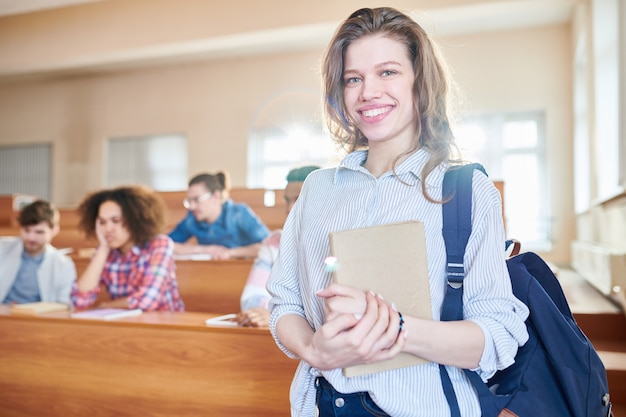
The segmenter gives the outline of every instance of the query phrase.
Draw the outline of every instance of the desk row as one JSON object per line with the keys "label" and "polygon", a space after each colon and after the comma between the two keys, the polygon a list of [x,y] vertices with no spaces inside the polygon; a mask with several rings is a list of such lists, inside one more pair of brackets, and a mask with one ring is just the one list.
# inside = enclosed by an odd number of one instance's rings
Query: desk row
{"label": "desk row", "polygon": [[5,416],[68,416],[72,415],[117,416],[175,416],[180,417],[204,415],[289,416],[288,388],[298,362],[289,359],[278,349],[267,329],[207,327],[204,322],[211,314],[154,312],[112,321],[89,321],[69,318],[68,312],[29,317],[8,315],[8,306],[0,306],[0,387],[0,400]]}

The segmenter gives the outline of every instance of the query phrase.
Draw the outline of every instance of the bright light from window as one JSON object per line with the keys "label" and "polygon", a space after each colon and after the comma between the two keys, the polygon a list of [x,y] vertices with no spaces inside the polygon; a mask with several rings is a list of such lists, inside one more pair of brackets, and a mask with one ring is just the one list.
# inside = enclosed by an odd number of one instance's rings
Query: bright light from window
{"label": "bright light from window", "polygon": [[537,123],[533,120],[526,120],[522,121],[510,121],[505,124],[504,129],[504,146],[509,149],[533,148],[537,146],[538,135],[537,128]]}
{"label": "bright light from window", "polygon": [[458,145],[465,159],[483,164],[491,178],[504,181],[504,206],[507,237],[519,239],[527,250],[550,250],[551,224],[545,176],[545,163],[543,131],[543,115],[539,113],[510,114],[498,114],[474,117],[459,126],[455,130]]}
{"label": "bright light from window", "polygon": [[325,132],[321,118],[319,92],[287,91],[271,97],[259,108],[251,127],[248,145],[248,163],[247,186],[253,188],[281,189],[285,187],[287,174],[291,169],[306,165],[317,165],[322,167],[335,166],[340,158],[333,142]]}
{"label": "bright light from window", "polygon": [[479,159],[478,156],[484,147],[487,140],[487,136],[485,130],[478,124],[469,123],[459,126],[456,130],[456,142],[465,159],[472,160],[474,161]]}

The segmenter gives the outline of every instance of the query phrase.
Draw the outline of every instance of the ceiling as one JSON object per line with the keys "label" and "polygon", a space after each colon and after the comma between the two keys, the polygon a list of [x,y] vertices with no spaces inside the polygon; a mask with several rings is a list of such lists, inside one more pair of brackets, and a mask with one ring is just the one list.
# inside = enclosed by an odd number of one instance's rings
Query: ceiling
{"label": "ceiling", "polygon": [[[507,0],[507,1],[479,3],[464,7],[444,8],[429,14],[445,23],[446,31],[462,32],[482,30],[496,30],[504,24],[509,28],[534,26],[542,24],[565,22],[571,18],[573,8],[576,0]],[[56,8],[73,6],[85,3],[91,3],[107,0],[0,0],[0,16],[4,16],[41,11]]]}
{"label": "ceiling", "polygon": [[[94,56],[81,62],[65,63],[58,67],[27,68],[21,71],[0,71],[2,77],[18,75],[22,73],[48,73],[60,71],[73,71],[119,69],[139,65],[149,65],[185,60],[216,58],[227,56],[242,56],[252,54],[286,51],[306,47],[323,47],[338,22],[320,22],[312,25],[303,26],[279,27],[261,32],[232,34],[227,36],[199,39],[193,41],[156,45],[146,48],[100,56]],[[570,22],[577,0],[512,0],[488,1],[476,0],[468,2],[461,6],[430,9],[425,13],[412,16],[427,30],[435,31],[438,37],[481,32],[517,29]],[[110,0],[0,0],[0,16],[8,16],[42,11],[57,8]]]}
{"label": "ceiling", "polygon": [[5,16],[33,12],[61,7],[70,6],[83,3],[95,2],[101,0],[0,0],[0,16]]}

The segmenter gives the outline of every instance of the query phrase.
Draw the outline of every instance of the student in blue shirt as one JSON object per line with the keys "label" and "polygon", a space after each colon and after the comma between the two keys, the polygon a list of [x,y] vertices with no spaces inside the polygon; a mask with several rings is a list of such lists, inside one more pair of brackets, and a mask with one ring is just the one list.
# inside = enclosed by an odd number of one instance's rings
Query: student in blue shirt
{"label": "student in blue shirt", "polygon": [[[228,194],[229,188],[227,174],[221,171],[214,174],[203,173],[197,175],[190,180],[186,197],[182,204],[188,209],[188,215],[174,229],[169,235],[175,243],[175,254],[209,254],[214,259],[222,259],[252,257],[256,257],[261,246],[261,241],[269,235],[269,230],[249,207],[242,203],[236,203],[229,199]],[[185,243],[193,237],[197,243]]]}

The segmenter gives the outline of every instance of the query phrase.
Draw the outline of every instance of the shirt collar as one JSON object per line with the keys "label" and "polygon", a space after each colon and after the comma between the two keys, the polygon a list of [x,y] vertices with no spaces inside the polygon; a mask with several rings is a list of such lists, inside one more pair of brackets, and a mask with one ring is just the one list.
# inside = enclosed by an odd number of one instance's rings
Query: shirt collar
{"label": "shirt collar", "polygon": [[43,260],[45,254],[45,250],[39,254],[35,256],[32,256],[25,251],[27,250],[23,250],[22,253],[22,259],[25,260],[29,260],[37,264],[40,264]]}
{"label": "shirt collar", "polygon": [[[430,155],[425,149],[419,149],[409,155],[400,165],[396,166],[395,173],[398,177],[408,181],[409,177],[405,174],[412,174],[413,178],[415,181],[419,180],[422,171],[430,156]],[[359,150],[350,153],[341,161],[335,173],[334,182],[336,184],[340,176],[347,170],[369,173],[363,166],[367,158],[368,152],[367,150]]]}
{"label": "shirt collar", "polygon": [[141,254],[142,247],[143,245],[134,244],[126,254],[123,254],[119,248],[116,248],[111,251],[115,253],[117,257],[121,257],[128,256],[128,254],[132,254],[132,255],[136,256]]}

